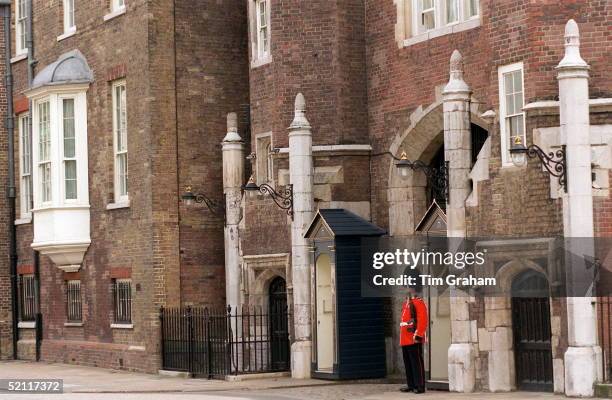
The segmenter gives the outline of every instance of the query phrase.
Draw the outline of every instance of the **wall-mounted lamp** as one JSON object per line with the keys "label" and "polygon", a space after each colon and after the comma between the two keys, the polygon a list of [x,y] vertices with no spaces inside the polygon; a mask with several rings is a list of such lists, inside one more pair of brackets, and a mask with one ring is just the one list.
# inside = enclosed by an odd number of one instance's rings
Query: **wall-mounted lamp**
{"label": "wall-mounted lamp", "polygon": [[225,201],[221,202],[216,201],[211,199],[205,195],[198,193],[194,193],[191,186],[186,186],[185,191],[181,196],[181,198],[184,202],[186,206],[191,206],[195,203],[203,203],[209,210],[213,214],[217,216],[225,218],[226,211],[225,206]]}
{"label": "wall-mounted lamp", "polygon": [[399,172],[400,176],[404,177],[408,176],[409,171],[423,171],[427,178],[428,183],[432,190],[436,198],[443,197],[448,203],[449,195],[448,189],[449,173],[449,164],[446,160],[443,165],[437,167],[430,166],[419,160],[413,161],[408,160],[406,152],[404,150],[401,154],[400,158],[395,157],[392,153],[388,153],[396,160],[395,165]]}
{"label": "wall-mounted lamp", "polygon": [[288,184],[285,189],[278,192],[268,184],[257,185],[254,180],[253,176],[251,176],[248,182],[243,188],[246,192],[258,192],[262,194],[270,196],[279,208],[286,210],[287,214],[293,219],[293,184]]}
{"label": "wall-mounted lamp", "polygon": [[510,150],[511,157],[514,165],[519,166],[525,165],[527,161],[527,157],[532,158],[538,157],[541,163],[551,176],[558,178],[558,182],[564,189],[567,193],[566,156],[566,146],[562,144],[561,149],[554,152],[549,152],[548,154],[538,146],[534,144],[527,147],[523,144],[520,136],[516,136],[514,139],[512,148]]}

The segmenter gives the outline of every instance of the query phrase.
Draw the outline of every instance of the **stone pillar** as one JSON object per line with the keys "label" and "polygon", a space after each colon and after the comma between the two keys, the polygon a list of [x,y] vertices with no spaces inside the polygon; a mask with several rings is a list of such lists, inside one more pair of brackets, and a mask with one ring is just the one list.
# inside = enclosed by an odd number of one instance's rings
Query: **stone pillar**
{"label": "stone pillar", "polygon": [[237,126],[237,113],[228,113],[227,118],[227,133],[222,143],[223,163],[223,184],[225,197],[226,217],[226,224],[224,232],[226,291],[226,304],[236,307],[241,304],[240,293],[240,261],[238,227],[241,216],[241,207],[242,187],[244,176],[244,143],[238,133]]}
{"label": "stone pillar", "polygon": [[[471,165],[470,97],[471,92],[463,77],[463,63],[461,54],[456,49],[452,54],[450,61],[450,79],[443,92],[444,132],[445,160],[449,162],[449,197],[446,210],[447,216],[447,236],[461,238],[466,236],[465,203],[470,191],[469,176]],[[471,340],[471,324],[468,309],[468,298],[462,296],[458,293],[453,293],[452,296],[461,296],[451,300],[451,319],[453,328],[451,332],[451,345],[448,352],[449,360],[449,387],[451,391],[464,392],[470,392],[474,390],[475,382],[475,353],[474,346]]]}
{"label": "stone pillar", "polygon": [[311,368],[311,329],[310,266],[308,241],[304,237],[305,230],[314,217],[313,177],[312,138],[310,125],[305,115],[305,98],[300,92],[295,99],[295,114],[294,119],[289,128],[289,157],[290,181],[293,186],[293,209],[294,213],[291,231],[292,249],[292,268],[294,339],[291,347],[292,377],[297,378],[310,378]]}
{"label": "stone pillar", "polygon": [[[594,235],[591,169],[591,153],[589,111],[588,65],[580,55],[579,30],[575,20],[568,20],[565,29],[565,54],[558,66],[561,142],[566,144],[567,162],[566,170],[568,194],[563,198],[564,232],[565,238],[582,238],[578,240],[565,240],[570,252],[578,255],[593,256],[594,252],[592,239]],[[598,369],[597,359],[601,351],[597,344],[597,329],[596,312],[592,297],[567,297],[568,337],[569,346],[565,354],[565,387],[567,396],[594,396],[593,384],[598,378]],[[585,270],[585,261],[583,257],[573,257],[570,261],[573,265],[567,265],[568,273]]]}

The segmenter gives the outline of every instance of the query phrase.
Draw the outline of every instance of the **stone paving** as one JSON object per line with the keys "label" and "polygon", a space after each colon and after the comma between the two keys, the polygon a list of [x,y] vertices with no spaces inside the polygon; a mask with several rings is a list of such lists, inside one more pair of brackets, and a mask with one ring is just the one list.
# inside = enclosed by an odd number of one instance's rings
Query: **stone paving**
{"label": "stone paving", "polygon": [[405,394],[398,391],[401,385],[376,382],[334,382],[318,380],[296,380],[286,377],[248,380],[233,382],[215,380],[191,379],[117,371],[105,369],[61,364],[35,363],[18,361],[0,362],[0,378],[35,379],[64,379],[64,394],[59,395],[0,394],[0,399],[16,400],[43,399],[71,399],[96,400],[100,399],[153,400],[179,399],[184,400],[333,400],[401,400],[408,399],[445,400],[451,398],[459,400],[483,400],[487,399],[506,400],[553,400],[562,398],[551,394],[517,392],[496,394],[486,393],[464,394],[430,391],[424,395]]}

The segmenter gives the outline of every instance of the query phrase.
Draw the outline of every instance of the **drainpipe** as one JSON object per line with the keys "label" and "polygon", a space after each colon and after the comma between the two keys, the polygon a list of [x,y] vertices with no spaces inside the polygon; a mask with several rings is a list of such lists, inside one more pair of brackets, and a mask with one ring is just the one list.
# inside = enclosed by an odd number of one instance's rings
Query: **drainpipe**
{"label": "drainpipe", "polygon": [[[36,361],[40,361],[40,348],[42,337],[42,315],[40,311],[40,279],[39,256],[39,251],[33,250],[34,277],[35,287],[36,315],[35,319],[36,323],[35,345],[36,355]],[[31,88],[34,77],[34,70],[37,62],[34,58],[33,23],[33,0],[27,0],[27,9],[28,15],[26,28],[27,32],[26,39],[28,67],[27,71],[28,87]],[[33,104],[30,99],[29,104],[30,117],[27,129],[29,130],[30,138],[33,137],[32,132],[32,119],[33,112],[32,108]],[[35,222],[34,213],[32,213],[32,230]],[[31,143],[32,148],[30,154],[34,151],[33,143]],[[31,165],[31,170],[35,166]]]}
{"label": "drainpipe", "polygon": [[18,335],[18,319],[17,260],[16,231],[16,227],[14,223],[16,214],[16,197],[14,161],[14,130],[13,107],[13,84],[11,64],[11,39],[10,30],[11,0],[0,0],[0,5],[2,8],[5,48],[5,77],[7,104],[6,122],[8,147],[8,192],[7,194],[9,206],[9,249],[11,292],[12,328],[13,359],[17,359],[18,355],[17,349]]}

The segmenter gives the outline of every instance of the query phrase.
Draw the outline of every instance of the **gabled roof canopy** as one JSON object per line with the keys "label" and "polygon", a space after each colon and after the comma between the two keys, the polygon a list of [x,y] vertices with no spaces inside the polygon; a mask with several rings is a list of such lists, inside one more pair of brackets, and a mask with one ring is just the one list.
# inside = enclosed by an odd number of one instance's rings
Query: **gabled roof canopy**
{"label": "gabled roof canopy", "polygon": [[39,88],[45,86],[68,84],[90,83],[93,82],[93,72],[89,67],[85,57],[81,54],[79,50],[73,50],[63,54],[54,62],[50,64],[37,74],[33,81],[32,89]]}
{"label": "gabled roof canopy", "polygon": [[317,232],[317,228],[323,221],[335,237],[342,236],[381,236],[387,233],[385,230],[375,225],[355,214],[345,209],[320,209],[313,220],[305,234],[305,238],[310,238]]}

